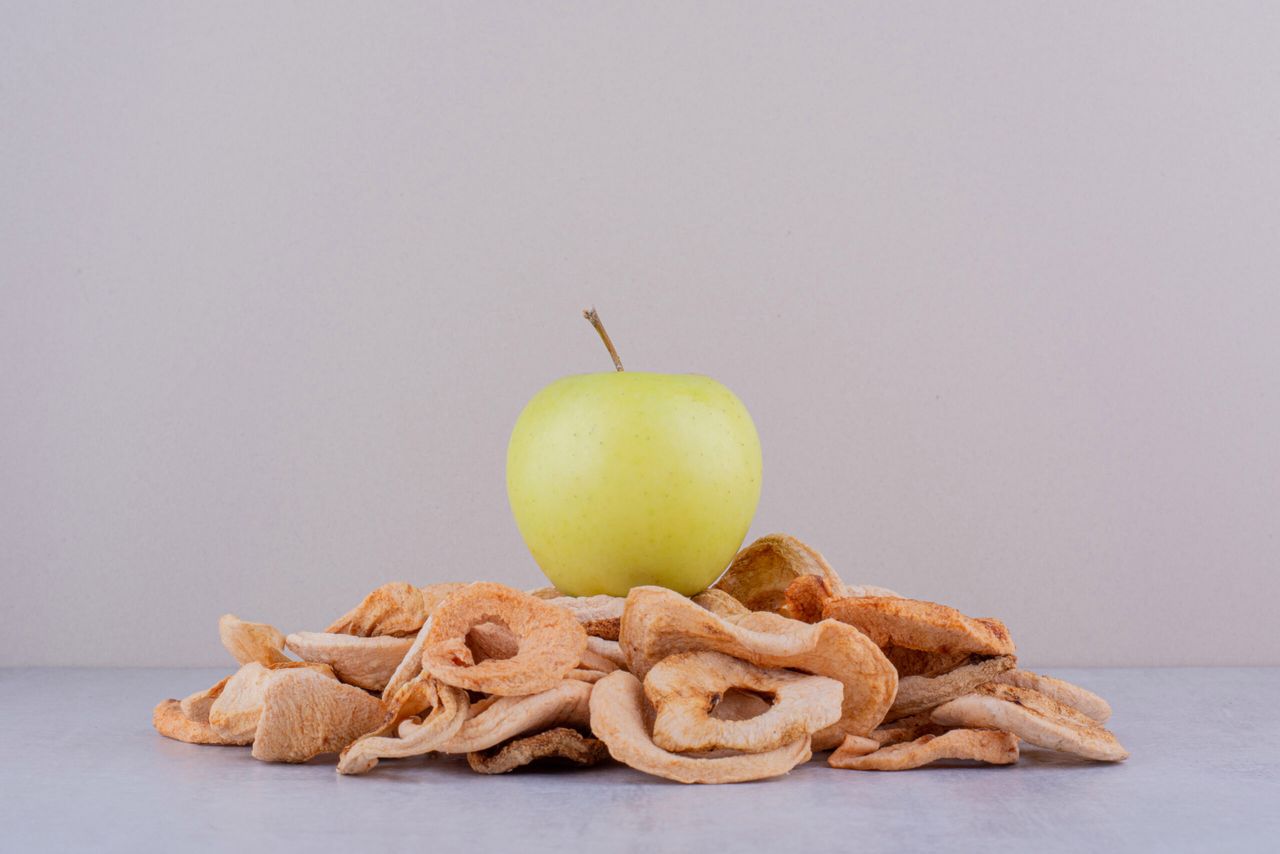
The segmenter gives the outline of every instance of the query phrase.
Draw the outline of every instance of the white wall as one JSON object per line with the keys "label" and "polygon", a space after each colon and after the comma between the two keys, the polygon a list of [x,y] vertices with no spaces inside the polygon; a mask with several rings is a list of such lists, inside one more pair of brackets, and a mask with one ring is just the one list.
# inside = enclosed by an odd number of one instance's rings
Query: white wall
{"label": "white wall", "polygon": [[1275,604],[1280,597],[1280,13],[1273,3],[659,4],[5,3],[0,45],[0,664],[225,664],[214,622],[226,610],[287,629],[320,628],[381,581],[489,578],[529,587],[541,581],[509,517],[503,482],[505,443],[516,412],[539,387],[562,374],[609,368],[579,309],[597,304],[630,367],[708,373],[735,389],[755,415],[766,453],[765,491],[753,533],[793,531],[822,549],[850,581],[878,583],[1009,622],[1026,661],[1041,664],[1280,664]]}

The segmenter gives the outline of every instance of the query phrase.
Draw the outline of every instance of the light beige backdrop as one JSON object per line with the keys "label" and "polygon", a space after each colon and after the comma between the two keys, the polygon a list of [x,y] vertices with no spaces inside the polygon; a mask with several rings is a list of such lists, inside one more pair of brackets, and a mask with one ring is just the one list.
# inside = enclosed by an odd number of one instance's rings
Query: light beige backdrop
{"label": "light beige backdrop", "polygon": [[0,664],[226,664],[214,626],[223,611],[293,629],[320,629],[379,582],[489,578],[527,587],[541,583],[509,516],[502,477],[507,433],[524,401],[556,376],[610,367],[579,309],[595,303],[632,368],[710,374],[737,391],[755,416],[765,450],[765,488],[753,534],[793,531],[822,549],[843,575],[1007,620],[1027,661],[1037,664],[1279,664],[1280,537],[1280,13],[1272,3],[590,4],[57,3],[5,3],[0,42]]}

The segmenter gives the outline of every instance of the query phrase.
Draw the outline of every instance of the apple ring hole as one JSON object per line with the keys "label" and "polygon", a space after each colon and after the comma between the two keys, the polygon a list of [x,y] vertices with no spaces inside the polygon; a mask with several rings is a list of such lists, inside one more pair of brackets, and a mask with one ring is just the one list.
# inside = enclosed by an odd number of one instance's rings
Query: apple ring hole
{"label": "apple ring hole", "polygon": [[477,664],[489,660],[508,660],[518,654],[520,646],[518,637],[500,616],[486,615],[467,631],[464,637],[464,642],[471,656],[472,663]]}
{"label": "apple ring hole", "polygon": [[721,693],[714,694],[711,699],[710,717],[717,720],[736,721],[750,720],[767,712],[775,704],[777,697],[772,692],[760,691],[737,687],[731,687]]}

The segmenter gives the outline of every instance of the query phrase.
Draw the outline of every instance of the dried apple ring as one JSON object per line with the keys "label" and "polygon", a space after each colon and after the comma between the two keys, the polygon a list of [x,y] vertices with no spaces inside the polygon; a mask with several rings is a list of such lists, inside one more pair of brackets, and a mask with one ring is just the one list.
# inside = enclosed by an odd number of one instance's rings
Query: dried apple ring
{"label": "dried apple ring", "polygon": [[[757,753],[781,747],[799,738],[806,738],[841,719],[843,686],[838,680],[785,670],[762,668],[718,652],[703,651],[677,654],[663,659],[650,670],[644,681],[645,693],[656,712],[653,724],[653,742],[663,749],[678,752],[699,752],[725,749]],[[715,715],[717,705],[734,689],[773,697],[764,713],[744,720],[726,720]]]}
{"label": "dried apple ring", "polygon": [[666,751],[655,744],[645,723],[643,689],[640,681],[627,672],[618,670],[596,683],[590,699],[591,728],[595,736],[604,742],[613,758],[639,771],[684,783],[725,783],[742,782],[780,776],[812,757],[809,737],[799,738],[781,747],[761,753],[708,757],[694,757]]}
{"label": "dried apple ring", "polygon": [[844,685],[844,713],[838,724],[815,735],[814,748],[819,750],[835,748],[847,734],[866,735],[881,722],[892,703],[897,687],[897,673],[873,642],[853,627],[828,619],[812,625],[766,612],[753,612],[727,621],[672,591],[648,585],[631,589],[621,625],[620,645],[630,671],[642,679],[658,661],[677,653],[707,650],[724,653],[762,667],[791,669],[836,679]]}
{"label": "dried apple ring", "polygon": [[[488,582],[476,582],[453,593],[442,602],[433,615],[425,641],[422,661],[424,671],[441,682],[455,687],[501,696],[520,696],[538,693],[555,687],[581,660],[587,645],[587,634],[570,611],[504,585]],[[479,660],[468,644],[468,635],[475,627],[486,623],[504,625],[516,639],[517,649],[510,657]]]}

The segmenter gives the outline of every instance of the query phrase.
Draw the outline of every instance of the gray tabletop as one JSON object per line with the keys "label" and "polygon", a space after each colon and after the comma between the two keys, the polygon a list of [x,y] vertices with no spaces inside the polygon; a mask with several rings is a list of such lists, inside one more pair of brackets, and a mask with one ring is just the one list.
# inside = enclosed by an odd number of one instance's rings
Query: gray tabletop
{"label": "gray tabletop", "polygon": [[1102,766],[1028,748],[1014,767],[940,767],[896,773],[837,771],[816,760],[779,780],[719,787],[683,786],[616,766],[579,771],[525,771],[497,777],[475,775],[460,761],[440,758],[386,762],[366,778],[339,778],[330,757],[297,767],[253,761],[247,748],[192,746],[161,738],[150,728],[150,709],[160,698],[185,696],[225,675],[217,670],[0,669],[0,729],[6,754],[0,765],[0,850],[447,850],[527,852],[549,850],[816,851],[944,848],[965,851],[1018,847],[1039,850],[1276,850],[1280,834],[1280,669],[1121,669],[1056,671],[1106,696],[1114,705],[1113,729],[1133,755],[1127,763]]}

